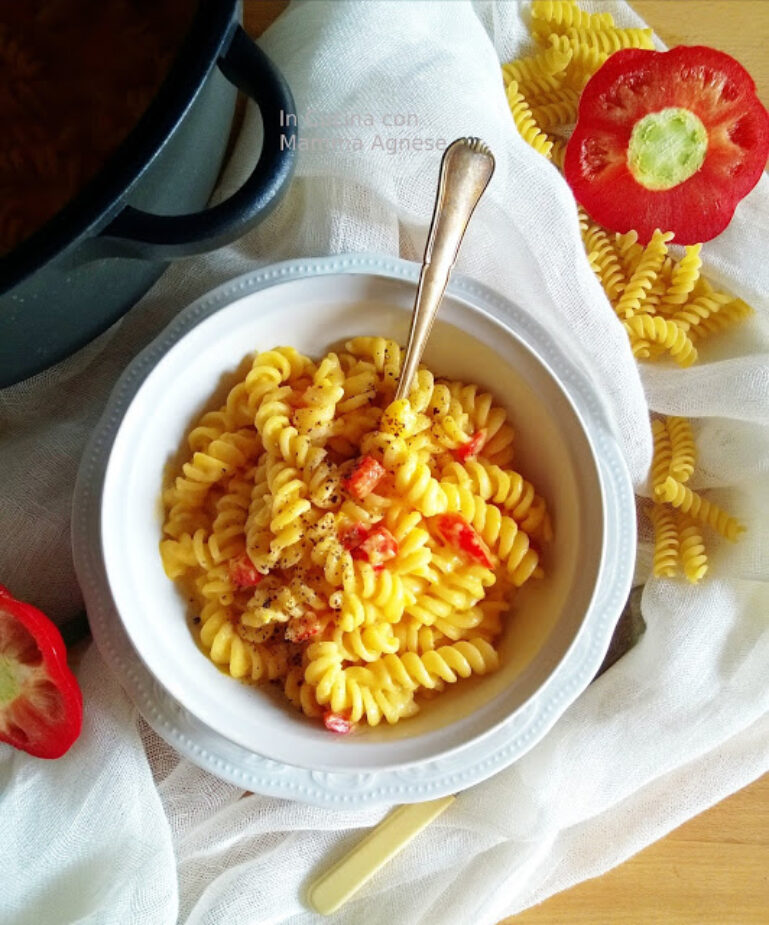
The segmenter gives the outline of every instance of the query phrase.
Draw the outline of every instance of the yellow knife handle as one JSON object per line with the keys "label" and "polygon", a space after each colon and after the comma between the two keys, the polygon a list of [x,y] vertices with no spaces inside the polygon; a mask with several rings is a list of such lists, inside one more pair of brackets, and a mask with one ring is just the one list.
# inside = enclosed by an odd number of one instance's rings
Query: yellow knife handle
{"label": "yellow knife handle", "polygon": [[307,891],[308,901],[315,911],[327,915],[335,911],[345,902],[378,870],[393,857],[456,799],[451,795],[446,797],[426,802],[400,806],[393,811],[366,836],[346,855],[312,884]]}

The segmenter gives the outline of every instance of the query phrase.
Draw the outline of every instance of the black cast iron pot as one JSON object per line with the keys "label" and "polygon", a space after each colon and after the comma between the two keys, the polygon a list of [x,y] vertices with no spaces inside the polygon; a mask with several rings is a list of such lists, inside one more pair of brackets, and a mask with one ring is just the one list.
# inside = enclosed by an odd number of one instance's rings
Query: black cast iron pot
{"label": "black cast iron pot", "polygon": [[[0,261],[0,388],[18,382],[68,356],[115,322],[149,289],[172,259],[207,252],[235,240],[264,218],[280,198],[293,169],[292,127],[280,126],[280,113],[295,111],[290,90],[275,67],[240,27],[238,0],[201,0],[193,23],[165,81],[142,119],[100,172],[61,212]],[[260,108],[264,129],[263,149],[251,174],[238,191],[217,206],[206,208],[224,157],[235,108],[238,87]]]}

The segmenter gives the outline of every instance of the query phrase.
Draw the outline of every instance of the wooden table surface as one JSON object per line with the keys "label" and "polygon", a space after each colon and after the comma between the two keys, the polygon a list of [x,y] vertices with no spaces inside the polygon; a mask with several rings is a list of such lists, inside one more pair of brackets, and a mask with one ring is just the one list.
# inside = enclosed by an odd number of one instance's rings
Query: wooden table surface
{"label": "wooden table surface", "polygon": [[[769,774],[679,828],[611,872],[552,897],[541,905],[505,920],[505,925],[690,925],[767,925],[769,921]],[[632,6],[667,44],[707,44],[734,55],[754,77],[760,97],[769,108],[769,0],[633,0]],[[244,18],[248,32],[259,35],[285,8],[288,0],[246,0]]]}

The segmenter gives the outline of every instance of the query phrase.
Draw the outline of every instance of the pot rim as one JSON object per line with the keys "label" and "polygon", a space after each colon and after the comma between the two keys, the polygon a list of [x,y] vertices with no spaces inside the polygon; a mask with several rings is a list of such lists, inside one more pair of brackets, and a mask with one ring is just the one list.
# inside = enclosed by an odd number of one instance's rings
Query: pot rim
{"label": "pot rim", "polygon": [[120,211],[133,188],[164,146],[189,109],[215,65],[221,50],[238,24],[236,13],[240,0],[198,0],[198,6],[191,24],[167,74],[145,112],[97,173],[50,219],[8,253],[0,257],[0,293],[7,292],[48,263],[79,243],[85,237],[96,233]]}

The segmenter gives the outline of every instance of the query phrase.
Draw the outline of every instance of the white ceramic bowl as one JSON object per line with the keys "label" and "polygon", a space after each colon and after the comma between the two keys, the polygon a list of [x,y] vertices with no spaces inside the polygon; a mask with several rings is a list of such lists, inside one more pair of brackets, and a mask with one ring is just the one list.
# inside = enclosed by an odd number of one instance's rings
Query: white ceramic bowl
{"label": "white ceramic bowl", "polygon": [[287,262],[232,281],[189,307],[129,368],[117,386],[83,462],[76,492],[73,538],[77,566],[96,643],[149,722],[175,746],[206,767],[256,790],[313,800],[424,799],[463,788],[501,769],[533,745],[592,679],[601,662],[630,587],[635,551],[635,511],[630,481],[598,395],[562,346],[512,303],[476,283],[454,276],[423,360],[437,374],[482,384],[507,407],[516,430],[516,464],[549,502],[556,537],[545,561],[547,578],[524,587],[502,642],[502,668],[492,675],[459,683],[426,705],[418,716],[391,727],[385,725],[346,737],[333,736],[289,707],[275,689],[250,687],[223,674],[197,647],[186,622],[184,601],[164,573],[157,548],[161,533],[160,491],[164,468],[224,375],[235,371],[247,353],[285,343],[314,356],[358,334],[378,334],[405,342],[419,267],[398,259],[352,256]]}

